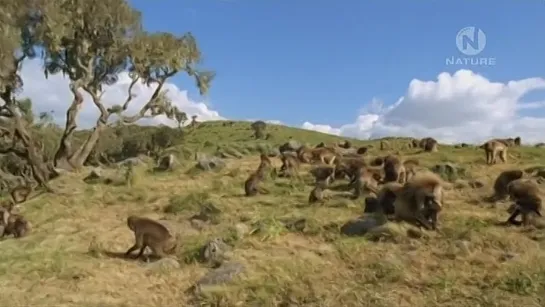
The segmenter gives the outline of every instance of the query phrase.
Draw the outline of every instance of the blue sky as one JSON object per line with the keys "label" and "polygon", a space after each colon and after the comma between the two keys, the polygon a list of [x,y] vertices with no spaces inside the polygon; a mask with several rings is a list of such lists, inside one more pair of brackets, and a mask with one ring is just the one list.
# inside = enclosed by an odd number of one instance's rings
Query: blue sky
{"label": "blue sky", "polygon": [[[304,121],[323,122],[336,127],[353,121],[359,110],[375,96],[390,105],[403,95],[412,79],[434,80],[440,72],[454,72],[462,68],[468,68],[494,81],[504,81],[545,76],[545,0],[506,1],[472,0],[448,1],[444,0],[384,1],[343,0],[339,1],[205,0],[180,1],[170,0],[132,0],[133,5],[143,12],[145,26],[148,30],[181,33],[191,31],[196,35],[205,57],[205,65],[217,71],[217,77],[208,98],[212,108],[219,111],[222,116],[235,119],[276,119],[292,125],[299,125]],[[462,56],[456,47],[456,33],[465,26],[477,26],[486,33],[487,41],[486,48],[479,56],[496,58],[496,66],[446,66],[445,57]],[[183,77],[177,77],[175,83],[197,98],[193,84]],[[533,100],[545,98],[542,91],[526,98]],[[293,108],[295,112],[288,113],[286,108]]]}

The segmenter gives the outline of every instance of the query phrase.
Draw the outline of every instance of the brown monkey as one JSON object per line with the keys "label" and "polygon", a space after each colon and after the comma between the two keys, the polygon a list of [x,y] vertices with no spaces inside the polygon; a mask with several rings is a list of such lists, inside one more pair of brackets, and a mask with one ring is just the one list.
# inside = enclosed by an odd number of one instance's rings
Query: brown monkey
{"label": "brown monkey", "polygon": [[258,171],[259,169],[261,173],[262,171],[264,175],[268,173],[269,174],[274,178],[277,174],[276,167],[275,169],[270,159],[266,154],[262,153],[261,155],[260,153],[260,163],[258,167]]}
{"label": "brown monkey", "polygon": [[280,169],[280,175],[284,177],[290,177],[294,175],[298,175],[299,163],[297,159],[296,155],[290,152],[285,152],[280,156],[281,162],[282,160],[282,165]]}
{"label": "brown monkey", "polygon": [[378,183],[381,179],[379,171],[377,169],[370,167],[361,167],[358,171],[355,182],[353,183],[354,191],[353,198],[355,199],[359,198],[364,190],[377,194],[378,192]]}
{"label": "brown monkey", "polygon": [[175,237],[173,237],[168,229],[160,223],[154,220],[148,218],[131,215],[127,219],[127,226],[134,232],[135,238],[135,244],[126,251],[125,256],[128,257],[133,252],[138,249],[141,249],[135,259],[140,258],[143,254],[146,247],[150,248],[154,256],[162,258],[166,256],[166,254],[172,254],[177,247],[177,243]]}
{"label": "brown monkey", "polygon": [[12,198],[15,203],[20,203],[25,202],[30,194],[33,190],[33,188],[30,184],[26,184],[24,185],[20,185],[16,187],[10,191],[10,194]]}
{"label": "brown monkey", "polygon": [[245,182],[244,187],[246,196],[254,196],[260,193],[264,194],[268,193],[268,191],[260,186],[260,184],[264,179],[264,170],[259,168],[258,169],[258,170],[249,175],[249,176]]}
{"label": "brown monkey", "polygon": [[12,235],[16,238],[20,238],[25,236],[31,229],[31,225],[22,215],[18,214],[13,214],[11,210],[15,207],[12,202],[7,208],[1,208],[2,214],[2,225],[4,228],[2,235],[2,237],[8,235]]}
{"label": "brown monkey", "polygon": [[308,199],[309,204],[313,204],[317,202],[323,202],[324,200],[324,192],[327,188],[328,184],[327,180],[322,180],[324,181],[318,181],[315,186],[313,190],[310,192],[309,197],[309,201]]}
{"label": "brown monkey", "polygon": [[418,148],[419,146],[419,140],[415,139],[411,139],[410,144],[411,142],[412,148]]}
{"label": "brown monkey", "polygon": [[308,172],[315,178],[315,182],[326,181],[329,183],[331,183],[335,181],[335,172],[336,170],[334,166],[324,165],[322,166],[318,166],[313,168]]}
{"label": "brown monkey", "polygon": [[496,179],[493,186],[494,194],[487,199],[492,202],[504,199],[508,196],[508,185],[513,181],[522,178],[524,174],[522,170],[507,170],[500,173]]}
{"label": "brown monkey", "polygon": [[[530,214],[536,214],[541,217],[542,200],[539,194],[539,188],[536,183],[529,180],[517,179],[508,184],[507,189],[510,199],[516,202],[507,210],[511,214],[505,224],[522,225],[526,226],[530,224]],[[522,215],[522,222],[516,221],[516,218],[520,215]]]}
{"label": "brown monkey", "polygon": [[419,143],[419,147],[423,149],[424,151],[429,152],[434,152],[438,151],[438,143],[435,139],[430,137],[426,137],[426,138],[421,139]]}
{"label": "brown monkey", "polygon": [[326,164],[333,165],[334,162],[337,156],[335,150],[332,149],[327,147],[324,147],[320,148],[316,148],[311,150],[312,160],[315,161],[319,161],[323,164]]}
{"label": "brown monkey", "polygon": [[393,155],[389,155],[384,158],[384,162],[383,166],[384,170],[384,182],[397,182],[404,183],[406,178],[405,172],[405,167],[400,158]]}
{"label": "brown monkey", "polygon": [[428,230],[435,230],[437,226],[437,215],[442,210],[443,190],[443,181],[434,173],[429,172],[416,175],[408,182],[404,184],[402,188],[394,192],[396,196],[394,204],[395,212],[395,219],[399,221],[405,221],[425,228]]}
{"label": "brown monkey", "polygon": [[394,203],[396,198],[396,194],[403,188],[403,185],[397,182],[391,182],[383,185],[383,186],[377,195],[378,208],[383,213],[387,215],[391,215],[395,214],[395,210]]}
{"label": "brown monkey", "polygon": [[388,141],[385,140],[381,140],[380,143],[380,150],[382,151],[390,149],[390,145]]}
{"label": "brown monkey", "polygon": [[415,174],[416,176],[416,169],[418,166],[419,165],[419,161],[414,159],[409,159],[405,161],[404,160],[403,165],[405,169],[405,177],[404,182],[406,182],[410,180]]}
{"label": "brown monkey", "polygon": [[382,167],[384,163],[384,157],[377,157],[370,161],[372,162],[368,163],[372,166],[378,166]]}
{"label": "brown monkey", "polygon": [[479,147],[485,150],[486,162],[488,164],[493,164],[497,163],[497,159],[498,153],[503,163],[507,163],[507,150],[508,146],[505,141],[495,140],[491,140],[486,142]]}
{"label": "brown monkey", "polygon": [[365,155],[368,151],[368,147],[362,146],[364,147],[359,147],[357,150],[357,154],[361,155]]}
{"label": "brown monkey", "polygon": [[366,161],[361,157],[342,157],[335,160],[334,164],[337,171],[349,177],[352,184],[355,181],[357,174],[360,168],[366,166]]}

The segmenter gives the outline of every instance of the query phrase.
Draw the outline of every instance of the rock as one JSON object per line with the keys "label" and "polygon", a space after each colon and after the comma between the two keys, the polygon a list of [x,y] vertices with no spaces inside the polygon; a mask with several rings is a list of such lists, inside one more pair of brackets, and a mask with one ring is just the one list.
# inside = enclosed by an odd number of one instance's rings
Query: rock
{"label": "rock", "polygon": [[170,257],[166,257],[153,262],[152,262],[148,264],[150,269],[162,271],[163,270],[169,270],[178,269],[180,268],[180,264],[177,260]]}
{"label": "rock", "polygon": [[240,239],[247,235],[250,231],[250,227],[243,223],[237,223],[236,225],[235,223],[234,229],[238,240],[239,239]]}
{"label": "rock", "polygon": [[206,243],[205,245],[201,247],[199,254],[199,261],[210,265],[213,267],[217,267],[221,265],[225,260],[229,258],[228,252],[231,252],[231,247],[227,244],[220,238],[214,238]]}
{"label": "rock", "polygon": [[92,183],[99,182],[103,177],[103,173],[102,169],[98,168],[96,168],[92,170],[89,175],[84,178],[83,181],[86,183]]}
{"label": "rock", "polygon": [[369,215],[364,217],[349,221],[342,226],[340,230],[342,234],[349,236],[362,236],[369,232],[372,229],[382,225],[385,221],[380,221],[373,216]]}
{"label": "rock", "polygon": [[233,280],[237,276],[245,271],[245,267],[243,264],[236,262],[232,262],[230,263],[226,263],[219,267],[210,271],[197,281],[197,283],[187,290],[186,293],[192,293],[196,294],[202,291],[205,291],[207,286],[213,286],[217,285],[224,284]]}
{"label": "rock", "polygon": [[173,154],[168,154],[168,155],[161,157],[158,162],[158,166],[154,169],[157,171],[163,171],[172,170],[179,164],[176,158]]}
{"label": "rock", "polygon": [[223,168],[226,164],[225,163],[222,159],[215,157],[209,157],[205,156],[198,160],[196,167],[200,169],[205,171],[209,171]]}

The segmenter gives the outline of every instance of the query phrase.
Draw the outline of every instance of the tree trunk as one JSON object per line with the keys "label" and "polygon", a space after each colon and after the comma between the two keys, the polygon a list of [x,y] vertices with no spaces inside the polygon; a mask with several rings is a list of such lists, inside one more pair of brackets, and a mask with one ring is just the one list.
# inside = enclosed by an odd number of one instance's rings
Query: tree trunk
{"label": "tree trunk", "polygon": [[61,138],[60,142],[59,147],[54,157],[54,165],[59,168],[71,171],[76,167],[71,164],[70,159],[73,153],[72,150],[73,133],[77,127],[76,120],[84,100],[82,94],[78,90],[77,85],[71,84],[70,89],[74,96],[73,101],[71,105],[68,109],[66,115],[66,122],[65,129]]}

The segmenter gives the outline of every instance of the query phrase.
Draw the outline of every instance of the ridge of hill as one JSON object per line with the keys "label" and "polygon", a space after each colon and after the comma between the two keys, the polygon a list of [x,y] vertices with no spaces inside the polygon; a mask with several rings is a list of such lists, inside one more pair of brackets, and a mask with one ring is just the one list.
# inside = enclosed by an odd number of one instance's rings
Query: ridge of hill
{"label": "ridge of hill", "polygon": [[[2,306],[190,306],[191,295],[183,291],[214,269],[197,261],[203,256],[199,249],[212,239],[221,238],[231,246],[227,262],[242,264],[244,270],[226,285],[206,288],[200,296],[200,306],[352,306],[356,307],[407,306],[543,306],[545,295],[545,228],[499,227],[496,222],[507,219],[506,204],[491,205],[481,200],[492,193],[493,181],[502,170],[521,169],[542,165],[545,153],[541,148],[521,147],[510,149],[508,164],[485,165],[483,152],[474,147],[458,148],[440,145],[439,152],[429,153],[403,147],[404,138],[394,142],[397,149],[381,151],[377,145],[369,150],[370,157],[398,152],[405,157],[418,160],[422,169],[434,169],[438,166],[449,164],[455,172],[445,176],[454,186],[446,192],[444,209],[439,218],[440,233],[426,232],[419,238],[408,237],[403,225],[393,224],[389,232],[376,237],[347,237],[339,234],[340,226],[362,214],[363,199],[353,200],[343,191],[328,190],[328,200],[322,205],[307,205],[313,178],[309,173],[310,165],[303,165],[300,179],[279,178],[266,180],[263,185],[271,194],[243,197],[243,182],[259,163],[256,145],[277,146],[292,138],[303,143],[337,142],[345,138],[312,131],[269,124],[267,130],[271,135],[270,140],[253,140],[249,122],[218,122],[203,122],[193,131],[187,131],[182,142],[169,150],[178,154],[180,164],[170,172],[152,172],[153,162],[140,158],[144,163],[136,166],[127,181],[124,168],[102,168],[101,177],[109,179],[91,183],[83,182],[91,169],[64,174],[50,183],[58,194],[38,194],[21,205],[21,212],[32,224],[32,231],[22,239],[6,238],[0,242],[0,284],[2,288]],[[131,213],[160,220],[179,236],[175,259],[148,263],[118,257],[134,243],[134,237],[125,223]],[[193,155],[182,152],[217,152],[217,147],[238,149],[240,156],[222,159],[226,166],[213,171],[195,171]],[[213,218],[204,221],[193,218],[204,210]],[[349,139],[357,146],[378,143]],[[482,187],[468,185],[470,181],[481,182]],[[271,158],[277,168],[280,164],[279,158]],[[295,221],[302,225],[296,226],[288,221]]]}

